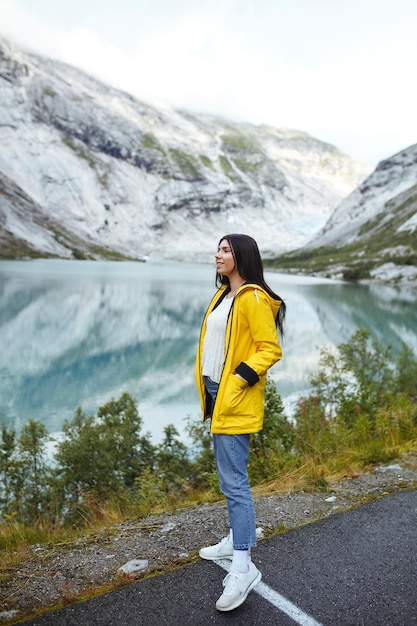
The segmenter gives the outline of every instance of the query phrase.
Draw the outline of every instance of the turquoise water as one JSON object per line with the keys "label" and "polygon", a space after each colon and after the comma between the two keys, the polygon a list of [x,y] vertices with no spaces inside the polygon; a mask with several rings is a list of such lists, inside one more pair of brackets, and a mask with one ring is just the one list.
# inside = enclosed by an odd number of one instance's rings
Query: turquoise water
{"label": "turquoise water", "polygon": [[[78,405],[90,414],[111,398],[126,391],[136,398],[146,431],[150,432],[154,442],[159,442],[165,425],[174,423],[182,433],[185,417],[199,418],[198,400],[194,384],[194,359],[202,316],[214,290],[214,267],[166,262],[130,263],[48,260],[0,262],[0,420],[19,429],[30,417],[44,422],[50,433],[60,432],[64,420],[72,417]],[[369,328],[373,335],[398,351],[403,340],[417,353],[417,295],[414,289],[358,285],[265,272],[268,282],[287,301],[288,315],[283,361],[272,368],[271,373],[285,402],[289,403],[299,393],[308,390],[308,377],[317,367],[320,348],[339,344],[349,338],[359,325]]]}

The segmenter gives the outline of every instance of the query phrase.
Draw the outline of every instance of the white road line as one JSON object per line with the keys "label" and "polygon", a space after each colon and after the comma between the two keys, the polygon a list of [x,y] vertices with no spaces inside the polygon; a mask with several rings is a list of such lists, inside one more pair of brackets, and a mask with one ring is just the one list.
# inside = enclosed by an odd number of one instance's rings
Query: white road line
{"label": "white road line", "polygon": [[[300,626],[322,626],[322,625],[295,605],[273,589],[261,581],[254,589],[253,592],[255,592],[269,602],[279,610],[286,614]],[[223,559],[215,560],[215,563],[229,573],[231,564],[230,560]]]}

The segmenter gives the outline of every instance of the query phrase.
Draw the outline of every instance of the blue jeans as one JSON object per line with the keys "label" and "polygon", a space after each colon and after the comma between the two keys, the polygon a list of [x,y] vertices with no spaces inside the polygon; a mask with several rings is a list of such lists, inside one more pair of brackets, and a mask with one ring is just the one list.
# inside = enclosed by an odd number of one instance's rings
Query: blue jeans
{"label": "blue jeans", "polygon": [[[233,531],[233,548],[239,550],[245,550],[256,546],[256,527],[254,506],[247,471],[247,466],[249,454],[250,434],[229,435],[225,434],[213,434],[213,445],[220,487],[222,492],[226,497],[230,527]],[[204,382],[207,390],[215,402],[218,388],[218,384],[213,382],[210,378],[204,376]]]}

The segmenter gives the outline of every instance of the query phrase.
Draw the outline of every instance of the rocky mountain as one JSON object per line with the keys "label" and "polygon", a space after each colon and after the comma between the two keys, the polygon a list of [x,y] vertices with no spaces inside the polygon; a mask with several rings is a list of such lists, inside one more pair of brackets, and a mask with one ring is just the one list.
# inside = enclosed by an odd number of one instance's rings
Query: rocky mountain
{"label": "rocky mountain", "polygon": [[263,254],[271,256],[302,246],[321,228],[334,209],[370,172],[370,167],[355,161],[332,146],[299,131],[236,123],[208,116],[152,106],[103,84],[73,67],[26,52],[1,38],[0,48],[0,257],[49,256],[68,258],[142,258],[147,255],[166,258],[193,260],[209,260],[220,235],[233,231],[248,232],[257,238]]}
{"label": "rocky mountain", "polygon": [[302,250],[294,251],[278,263],[282,267],[300,269],[301,266],[310,273],[323,274],[328,276],[358,279],[376,278],[391,282],[416,281],[417,275],[417,143],[380,162],[374,172],[344,200],[340,204],[322,229]]}
{"label": "rocky mountain", "polygon": [[[393,156],[380,162],[374,172],[344,200],[340,204],[319,233],[308,243],[308,247],[314,247],[328,245],[348,244],[359,239],[364,240],[369,238],[370,234],[381,230],[382,226],[392,221],[395,217],[399,218],[394,227],[395,231],[414,232],[417,227],[417,143]],[[405,210],[399,215],[399,207]]]}

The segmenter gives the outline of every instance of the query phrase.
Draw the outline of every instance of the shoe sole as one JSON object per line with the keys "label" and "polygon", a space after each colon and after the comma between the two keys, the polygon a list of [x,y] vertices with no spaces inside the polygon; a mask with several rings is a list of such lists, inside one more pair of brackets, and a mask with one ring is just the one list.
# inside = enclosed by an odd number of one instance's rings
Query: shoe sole
{"label": "shoe sole", "polygon": [[224,612],[233,610],[239,607],[246,599],[249,593],[261,580],[262,576],[261,572],[258,571],[258,575],[257,576],[248,587],[243,596],[237,600],[234,604],[228,607],[222,608],[217,607],[217,604],[215,608],[219,611]]}
{"label": "shoe sole", "polygon": [[211,561],[225,559],[232,560],[233,556],[234,555],[224,555],[210,556],[206,556],[201,553],[201,550],[199,553],[200,558]]}

